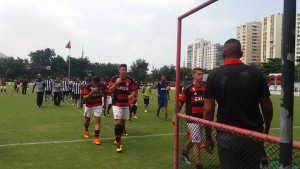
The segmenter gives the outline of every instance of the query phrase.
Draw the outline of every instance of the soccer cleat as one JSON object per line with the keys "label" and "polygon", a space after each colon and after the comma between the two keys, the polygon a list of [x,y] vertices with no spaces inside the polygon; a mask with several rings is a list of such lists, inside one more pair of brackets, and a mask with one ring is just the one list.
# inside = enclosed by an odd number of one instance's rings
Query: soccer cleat
{"label": "soccer cleat", "polygon": [[135,119],[139,118],[135,115],[133,115],[133,118]]}
{"label": "soccer cleat", "polygon": [[128,133],[124,130],[122,135],[124,136],[128,136]]}
{"label": "soccer cleat", "polygon": [[87,138],[89,138],[89,131],[85,131],[84,133],[84,137]]}
{"label": "soccer cleat", "polygon": [[190,163],[191,165],[191,162],[188,156],[188,154],[183,151],[182,150],[181,157],[183,160],[184,162],[185,160],[185,163],[189,165]]}
{"label": "soccer cleat", "polygon": [[205,145],[204,141],[200,141],[200,147],[203,148],[205,147]]}
{"label": "soccer cleat", "polygon": [[98,137],[94,137],[93,143],[97,145],[100,145],[101,144],[99,138]]}
{"label": "soccer cleat", "polygon": [[122,151],[122,145],[121,144],[117,144],[116,147],[116,152],[121,153]]}

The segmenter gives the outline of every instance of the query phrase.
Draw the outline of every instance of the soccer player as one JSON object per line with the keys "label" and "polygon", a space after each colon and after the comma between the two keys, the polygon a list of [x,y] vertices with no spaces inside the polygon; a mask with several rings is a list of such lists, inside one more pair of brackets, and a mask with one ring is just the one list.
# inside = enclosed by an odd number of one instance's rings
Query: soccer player
{"label": "soccer player", "polygon": [[50,97],[52,94],[53,81],[52,80],[49,75],[48,77],[47,75],[47,79],[45,81],[45,102],[48,103],[50,99]]}
{"label": "soccer player", "polygon": [[7,83],[5,78],[2,78],[1,83],[1,92],[2,94],[4,90],[5,95],[6,93],[7,95],[6,88]]}
{"label": "soccer player", "polygon": [[28,78],[23,78],[22,81],[22,95],[24,95],[25,97],[28,86],[28,82],[29,83],[27,79]]}
{"label": "soccer player", "polygon": [[62,83],[62,101],[66,103],[68,103],[68,102],[67,99],[68,101],[69,91],[69,82],[67,77],[64,77]]}
{"label": "soccer player", "polygon": [[149,100],[150,94],[152,98],[151,87],[147,85],[149,84],[146,82],[145,82],[143,87],[142,89],[142,93],[144,94],[142,94],[144,102],[144,112],[147,112],[147,108],[149,104]]}
{"label": "soccer player", "polygon": [[[113,77],[109,85],[110,86],[109,90],[113,95],[112,107],[114,115],[115,123],[115,137],[116,151],[118,152],[122,152],[122,146],[121,139],[122,133],[124,129],[125,123],[125,121],[129,119],[129,99],[133,98],[136,90],[133,85],[133,79],[127,76],[127,65],[122,63],[119,67],[119,75]],[[129,93],[132,92],[131,94]]]}
{"label": "soccer player", "polygon": [[[106,98],[107,108],[105,107],[103,108],[104,116],[110,117],[109,116],[111,115],[109,114],[112,106],[112,95],[109,91],[109,90],[107,90],[106,94]],[[104,82],[107,87],[109,89],[109,79],[107,75],[105,78],[105,82]]]}
{"label": "soccer player", "polygon": [[58,75],[54,81],[53,81],[54,97],[54,105],[58,107],[60,107],[60,105],[62,98],[62,91],[61,93],[62,87],[62,81],[61,81],[59,76]]}
{"label": "soccer player", "polygon": [[[102,97],[105,93],[107,89],[107,86],[101,83],[100,82],[100,77],[97,76],[93,78],[92,83],[93,84],[88,84],[84,86],[83,91],[83,98],[85,101],[86,106],[84,109],[84,114],[85,118],[84,125],[85,128],[84,137],[87,138],[89,137],[89,133],[88,129],[90,124],[91,114],[94,114],[95,120],[95,130],[93,143],[97,145],[101,144],[99,139],[100,129],[100,123],[102,112]],[[106,106],[106,100],[104,100],[104,106]]]}
{"label": "soccer player", "polygon": [[17,92],[17,81],[18,83],[17,77],[13,82],[14,86],[12,92]]}
{"label": "soccer player", "polygon": [[76,81],[73,82],[73,88],[74,102],[73,104],[75,108],[78,108],[76,109],[80,108],[80,103],[81,105],[80,100],[80,94],[81,84],[79,76],[78,78],[77,76]]}
{"label": "soccer player", "polygon": [[[205,83],[201,80],[203,80],[203,69],[199,68],[195,68],[192,70],[193,76],[193,82],[185,87],[183,92],[179,99],[179,105],[176,110],[176,112],[180,112],[185,102],[186,106],[186,110],[185,111],[187,115],[199,118],[203,118],[203,107],[204,103],[203,94],[205,86]],[[186,163],[190,163],[188,156],[190,148],[193,147],[194,156],[195,156],[196,169],[202,169],[202,165],[200,159],[200,150],[201,132],[201,128],[202,128],[201,124],[197,123],[193,123],[192,121],[188,121],[187,126],[188,124],[189,132],[190,134],[189,139],[184,148],[181,154],[182,158],[184,159]],[[173,122],[174,124],[175,117],[177,116],[173,116]]]}
{"label": "soccer player", "polygon": [[33,94],[35,88],[36,88],[37,100],[36,98],[37,107],[41,107],[43,101],[43,97],[44,93],[45,83],[44,79],[42,79],[42,75],[40,74],[38,74],[38,77],[34,82],[33,88],[32,91]]}
{"label": "soccer player", "polygon": [[[137,101],[138,91],[140,88],[140,87],[137,81],[136,82],[135,79],[133,84],[135,89],[136,89],[134,95],[133,102],[130,103],[130,118],[132,117],[135,119],[137,119],[138,118],[136,114],[137,110]],[[130,102],[130,100],[128,101]],[[133,112],[133,116],[132,115]]]}
{"label": "soccer player", "polygon": [[167,121],[168,115],[168,101],[169,99],[168,90],[170,90],[170,88],[168,82],[166,82],[166,78],[165,75],[162,75],[161,77],[161,81],[158,82],[156,86],[157,90],[158,103],[157,112],[157,117],[159,118],[160,109],[163,107],[164,108],[165,120],[166,121]]}

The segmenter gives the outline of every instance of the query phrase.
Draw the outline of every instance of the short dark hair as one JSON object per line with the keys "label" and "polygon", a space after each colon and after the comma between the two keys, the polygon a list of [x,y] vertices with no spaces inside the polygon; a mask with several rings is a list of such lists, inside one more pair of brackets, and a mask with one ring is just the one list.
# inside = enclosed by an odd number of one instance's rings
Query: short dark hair
{"label": "short dark hair", "polygon": [[127,64],[120,64],[119,67],[119,69],[122,67],[127,69]]}
{"label": "short dark hair", "polygon": [[199,71],[203,72],[203,69],[198,67],[192,69],[192,74],[195,74],[197,72],[195,71]]}
{"label": "short dark hair", "polygon": [[225,42],[223,52],[225,56],[234,57],[238,58],[242,57],[241,43],[236,39],[230,39]]}
{"label": "short dark hair", "polygon": [[95,83],[99,83],[101,80],[102,79],[98,76],[93,77],[93,80],[91,80]]}
{"label": "short dark hair", "polygon": [[87,82],[90,82],[94,79],[90,76],[87,76],[86,79]]}

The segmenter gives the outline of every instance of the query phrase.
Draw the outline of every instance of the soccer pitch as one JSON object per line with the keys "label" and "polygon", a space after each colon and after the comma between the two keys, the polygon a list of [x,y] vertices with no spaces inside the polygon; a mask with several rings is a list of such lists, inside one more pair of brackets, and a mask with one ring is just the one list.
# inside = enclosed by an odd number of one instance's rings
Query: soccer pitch
{"label": "soccer pitch", "polygon": [[[137,168],[150,169],[160,169],[173,168],[173,128],[172,124],[156,117],[156,108],[157,104],[156,97],[150,103],[147,114],[143,112],[143,106],[142,97],[139,95],[138,104],[138,119],[134,119],[126,122],[126,129],[129,136],[122,137],[123,147],[123,153],[116,153],[114,143],[114,126],[113,117],[106,117],[101,119],[101,128],[100,135],[101,145],[95,146],[92,142],[92,136],[88,139],[83,138],[83,130],[84,132],[82,109],[76,109],[70,104],[62,103],[60,107],[54,106],[53,102],[49,103],[43,103],[42,108],[37,108],[35,103],[36,95],[31,93],[32,88],[28,90],[28,94],[24,97],[19,93],[11,93],[12,89],[10,85],[8,89],[8,94],[0,94],[0,99],[1,103],[0,108],[1,115],[0,122],[0,133],[1,137],[0,142],[0,169],[42,169],[53,168],[61,169],[90,168],[113,169],[133,169]],[[274,111],[271,134],[279,135],[280,105],[280,96],[272,96]],[[295,96],[294,115],[294,139],[300,140],[300,107],[299,98]],[[174,90],[171,93],[172,98],[169,107],[169,119],[171,119],[174,113]],[[93,135],[93,131],[94,123],[92,118],[89,132]],[[152,95],[155,96],[155,90]]]}

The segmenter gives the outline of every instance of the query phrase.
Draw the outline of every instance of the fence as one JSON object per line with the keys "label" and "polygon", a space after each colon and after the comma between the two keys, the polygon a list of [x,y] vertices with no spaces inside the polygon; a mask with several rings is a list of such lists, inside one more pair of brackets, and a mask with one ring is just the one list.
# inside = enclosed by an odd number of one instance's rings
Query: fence
{"label": "fence", "polygon": [[[178,141],[178,148],[174,147],[178,155],[178,163],[173,164],[180,169],[186,169],[195,168],[195,163],[201,163],[204,169],[217,169],[221,168],[220,165],[225,166],[230,169],[238,168],[243,169],[256,169],[259,164],[259,168],[266,169],[279,169],[279,137],[256,132],[243,129],[222,124],[192,117],[177,113],[178,120],[178,133],[175,133],[175,141]],[[292,169],[300,169],[300,142],[294,141],[293,146]],[[212,154],[207,153],[205,146],[206,142],[206,137],[205,128],[208,128],[212,130],[212,139],[215,146]],[[202,141],[198,143],[190,143],[191,139],[196,139],[191,134],[196,132],[192,131],[197,127],[191,127],[187,122],[195,123],[200,125],[201,138]],[[200,147],[200,161],[195,158],[197,147]],[[233,154],[228,154],[228,151],[233,152]]]}

